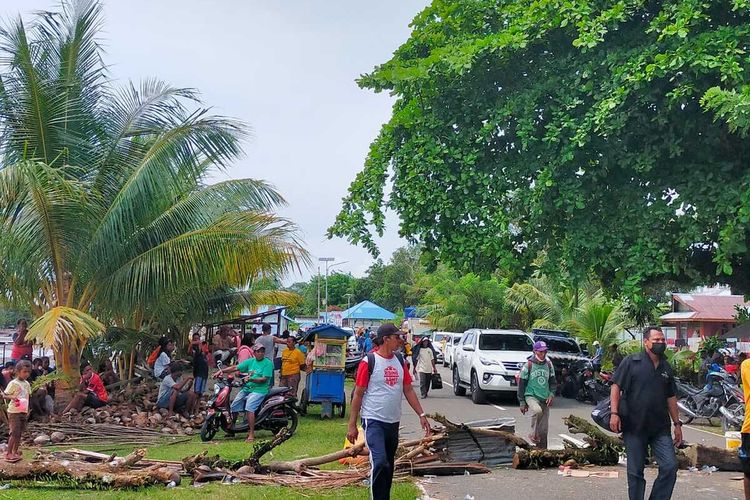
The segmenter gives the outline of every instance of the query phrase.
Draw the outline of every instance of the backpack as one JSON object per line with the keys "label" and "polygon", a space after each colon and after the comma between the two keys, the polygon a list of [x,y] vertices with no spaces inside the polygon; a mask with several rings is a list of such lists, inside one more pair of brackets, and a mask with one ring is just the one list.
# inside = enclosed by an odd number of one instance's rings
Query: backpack
{"label": "backpack", "polygon": [[[375,353],[367,353],[368,371],[368,378],[371,377],[374,369],[375,359]],[[393,353],[399,361],[405,372],[407,371],[403,357],[399,352]]]}
{"label": "backpack", "polygon": [[157,346],[151,353],[148,357],[147,359],[147,363],[149,367],[153,367],[154,366],[156,361],[161,353],[161,346]]}
{"label": "backpack", "polygon": [[[527,359],[527,371],[530,376],[532,365],[533,363],[531,359]],[[521,370],[520,370],[516,373],[515,377],[515,381],[517,386],[520,385],[520,378]],[[553,371],[553,367],[551,362],[549,359],[545,359],[545,361],[550,370],[554,373]]]}

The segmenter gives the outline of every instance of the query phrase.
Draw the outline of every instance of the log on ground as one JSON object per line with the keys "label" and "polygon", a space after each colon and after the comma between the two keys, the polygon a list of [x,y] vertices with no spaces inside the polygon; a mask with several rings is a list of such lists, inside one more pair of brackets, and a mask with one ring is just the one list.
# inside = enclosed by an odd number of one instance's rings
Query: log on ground
{"label": "log on ground", "polygon": [[688,446],[681,451],[688,459],[691,466],[699,468],[706,466],[713,466],[723,471],[742,472],[741,464],[736,450],[728,450],[721,448],[707,446],[696,444]]}
{"label": "log on ground", "polygon": [[617,453],[611,450],[568,449],[560,450],[534,449],[536,450],[520,450],[513,456],[513,468],[518,469],[534,469],[553,468],[562,465],[569,460],[574,460],[581,465],[587,464],[598,465],[617,465],[619,457]]}

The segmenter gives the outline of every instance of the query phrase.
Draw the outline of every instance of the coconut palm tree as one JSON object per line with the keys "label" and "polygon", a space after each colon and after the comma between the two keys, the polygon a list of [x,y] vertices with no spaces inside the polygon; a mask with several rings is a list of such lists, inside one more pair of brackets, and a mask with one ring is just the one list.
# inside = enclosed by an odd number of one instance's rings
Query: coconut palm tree
{"label": "coconut palm tree", "polygon": [[260,180],[244,179],[207,184],[210,174],[240,158],[245,126],[233,120],[210,114],[201,104],[195,90],[174,88],[155,79],[117,89],[108,78],[97,36],[101,26],[101,6],[95,1],[63,2],[61,11],[40,13],[28,27],[20,18],[0,31],[0,48],[3,63],[0,78],[0,301],[31,310],[39,317],[30,327],[30,337],[54,349],[58,366],[71,375],[76,375],[80,353],[88,339],[102,331],[106,324],[138,331],[145,322],[187,311],[193,315],[224,294],[251,298],[252,285],[262,279],[278,278],[307,260],[293,224],[272,214],[284,201],[274,189]]}

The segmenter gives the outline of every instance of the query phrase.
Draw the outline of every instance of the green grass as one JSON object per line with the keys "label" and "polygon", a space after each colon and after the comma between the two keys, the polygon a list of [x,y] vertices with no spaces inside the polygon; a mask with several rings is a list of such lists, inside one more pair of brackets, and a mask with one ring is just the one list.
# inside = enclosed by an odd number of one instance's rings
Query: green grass
{"label": "green grass", "polygon": [[[0,499],[26,499],[95,498],[99,500],[141,498],[165,499],[174,500],[175,495],[185,498],[217,498],[221,495],[229,495],[233,498],[306,499],[359,499],[369,497],[365,487],[351,487],[318,491],[298,490],[286,487],[211,484],[196,489],[189,480],[185,480],[182,486],[172,489],[153,487],[135,491],[86,491],[66,489],[43,483],[13,482],[10,490],[0,490]],[[275,460],[291,460],[322,455],[342,448],[347,427],[347,419],[336,418],[322,421],[319,416],[319,406],[311,406],[309,415],[301,418],[295,435],[263,457],[264,462]],[[148,448],[147,458],[170,460],[178,460],[207,451],[209,455],[219,455],[226,460],[238,460],[246,458],[252,453],[252,446],[244,442],[244,435],[229,439],[220,431],[213,442],[203,443],[197,435],[189,442],[170,445],[162,445]],[[394,484],[392,498],[402,500],[413,500],[420,495],[412,481]],[[60,449],[76,447],[92,450],[113,448],[105,443],[100,446],[65,446]],[[272,438],[269,432],[261,431],[256,434],[258,441]],[[116,448],[118,454],[123,455],[132,451],[133,447]],[[326,465],[322,468],[343,468],[339,463]],[[26,459],[32,458],[35,450],[25,450]]]}

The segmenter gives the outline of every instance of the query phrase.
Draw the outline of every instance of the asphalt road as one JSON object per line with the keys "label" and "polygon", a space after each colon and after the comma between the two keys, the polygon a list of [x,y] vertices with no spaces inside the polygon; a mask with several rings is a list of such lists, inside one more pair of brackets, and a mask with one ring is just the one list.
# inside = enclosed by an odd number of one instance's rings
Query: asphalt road
{"label": "asphalt road", "polygon": [[[487,475],[429,478],[420,482],[429,498],[448,499],[464,499],[468,495],[478,500],[504,497],[509,494],[525,495],[535,499],[590,498],[594,497],[627,498],[625,466],[606,469],[619,471],[619,479],[561,478],[556,471],[517,471],[506,468],[499,468]],[[451,376],[448,369],[439,367],[445,388],[430,392],[429,398],[421,400],[426,413],[438,412],[453,422],[463,422],[501,417],[512,417],[516,419],[516,434],[525,437],[530,433],[530,417],[521,415],[515,395],[492,397],[487,405],[475,405],[468,396],[459,397],[454,395],[450,384]],[[738,473],[715,473],[710,475],[680,471],[674,498],[699,498],[726,499],[741,498],[742,481],[732,481]],[[561,419],[571,414],[589,419],[592,406],[563,398],[556,398],[550,411],[549,448],[562,448],[562,440],[558,434],[570,434]],[[724,447],[724,437],[687,425],[684,430],[684,437],[687,442]],[[401,435],[402,439],[413,439],[421,434],[417,416],[404,400]],[[646,471],[650,484],[655,476],[655,471]]]}

